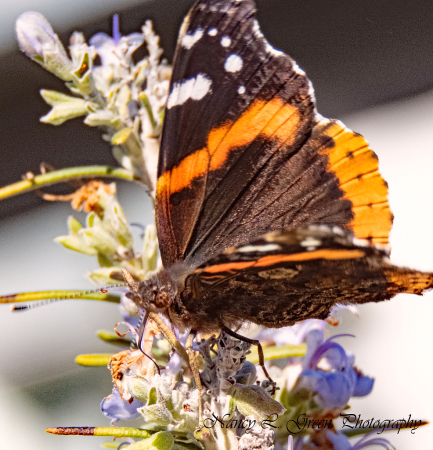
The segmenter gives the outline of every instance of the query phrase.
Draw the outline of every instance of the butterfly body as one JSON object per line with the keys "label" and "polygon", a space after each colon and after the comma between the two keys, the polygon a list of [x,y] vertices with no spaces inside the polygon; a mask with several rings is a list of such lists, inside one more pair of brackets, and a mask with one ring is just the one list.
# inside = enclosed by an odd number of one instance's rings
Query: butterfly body
{"label": "butterfly body", "polygon": [[421,293],[433,285],[432,275],[395,267],[388,260],[388,240],[393,218],[388,202],[388,186],[379,173],[377,157],[363,137],[345,127],[341,122],[324,118],[316,112],[313,87],[305,74],[290,57],[272,48],[263,36],[255,19],[255,6],[253,0],[200,0],[193,6],[182,27],[178,41],[165,117],[159,158],[155,214],[163,269],[129,295],[140,307],[165,314],[177,328],[208,332],[235,328],[247,321],[270,327],[283,327],[308,318],[325,319],[334,305],[384,301],[401,292]]}

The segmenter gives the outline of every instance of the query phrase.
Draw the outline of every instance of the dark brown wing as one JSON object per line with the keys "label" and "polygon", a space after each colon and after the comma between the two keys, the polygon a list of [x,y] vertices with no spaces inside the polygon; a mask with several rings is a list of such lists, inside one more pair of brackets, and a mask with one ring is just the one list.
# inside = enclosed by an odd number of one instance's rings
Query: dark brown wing
{"label": "dark brown wing", "polygon": [[371,239],[371,243],[387,243],[392,220],[387,201],[387,188],[377,169],[377,159],[362,137],[344,128],[341,123],[320,118],[315,112],[312,87],[304,73],[290,57],[273,49],[262,35],[254,18],[255,6],[253,0],[203,0],[195,4],[185,21],[179,38],[164,125],[158,171],[156,217],[163,264],[167,268],[182,259],[194,267],[229,247],[245,244],[267,232],[293,228],[314,223],[324,223],[353,229],[356,236]]}
{"label": "dark brown wing", "polygon": [[325,319],[335,304],[353,304],[384,301],[399,293],[412,293],[419,294],[433,286],[433,273],[424,273],[394,266],[388,262],[387,252],[370,246],[368,242],[352,238],[351,234],[336,227],[311,226],[287,232],[269,233],[248,245],[229,249],[198,268],[186,278],[184,291],[180,294],[185,311],[182,319],[186,326],[205,331],[216,331],[223,325],[233,327],[248,321],[268,327],[279,327],[292,325],[297,321],[312,318]]}

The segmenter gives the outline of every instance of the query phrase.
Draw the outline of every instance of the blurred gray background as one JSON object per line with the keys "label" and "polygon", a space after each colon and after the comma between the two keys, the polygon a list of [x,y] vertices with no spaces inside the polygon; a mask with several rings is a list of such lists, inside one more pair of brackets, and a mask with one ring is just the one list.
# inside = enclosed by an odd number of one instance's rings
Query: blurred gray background
{"label": "blurred gray background", "polygon": [[[313,81],[320,113],[342,119],[347,125],[366,136],[380,158],[381,171],[389,183],[391,206],[396,217],[392,234],[393,258],[395,263],[433,271],[433,223],[432,198],[433,138],[433,3],[429,0],[407,2],[400,0],[258,0],[259,18],[263,31],[272,44],[292,55]],[[107,426],[109,421],[99,411],[99,401],[111,392],[109,373],[105,368],[85,369],[75,365],[74,358],[78,353],[110,352],[113,348],[99,341],[94,333],[99,329],[111,329],[120,318],[116,306],[81,301],[59,303],[25,313],[11,314],[7,306],[0,307],[0,448],[55,449],[93,449],[109,439],[49,436],[42,431],[49,426]],[[119,11],[122,34],[138,31],[146,19],[152,19],[168,60],[172,59],[178,26],[193,0],[116,1],[112,0],[85,1],[33,0],[2,4],[0,22],[0,184],[5,185],[18,180],[27,170],[37,172],[40,161],[49,162],[57,168],[89,164],[115,164],[108,146],[101,138],[99,130],[85,127],[78,118],[57,128],[39,123],[39,118],[49,110],[37,93],[42,88],[64,90],[61,82],[19,53],[13,35],[14,20],[25,10],[38,10],[46,16],[66,44],[72,31],[83,30],[88,39],[99,30],[111,34],[111,15]],[[353,412],[366,418],[395,419],[409,416],[433,420],[433,326],[433,293],[423,297],[401,296],[388,303],[362,306],[360,319],[345,313],[343,323],[332,333],[351,332],[357,339],[343,338],[340,342],[355,353],[358,366],[367,374],[376,378],[375,388],[369,397],[351,402]],[[53,242],[53,237],[67,233],[66,218],[72,212],[68,204],[45,204],[33,193],[0,202],[0,293],[55,288],[87,288],[91,285],[81,275],[97,265],[93,258],[69,252]],[[144,193],[138,186],[119,184],[119,197],[129,220],[150,223],[153,217]],[[412,433],[407,431],[387,436],[398,449],[431,448],[432,426]]]}

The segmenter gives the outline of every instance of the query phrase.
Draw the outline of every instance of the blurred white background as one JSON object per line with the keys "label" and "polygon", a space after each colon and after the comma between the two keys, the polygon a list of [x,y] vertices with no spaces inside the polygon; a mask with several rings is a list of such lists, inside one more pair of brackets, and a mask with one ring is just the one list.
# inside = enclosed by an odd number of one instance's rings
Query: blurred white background
{"label": "blurred white background", "polygon": [[[99,412],[99,402],[112,391],[108,370],[103,368],[85,369],[74,364],[74,357],[79,353],[110,352],[113,348],[98,340],[95,333],[100,329],[111,329],[120,318],[116,306],[83,301],[64,301],[28,312],[11,314],[7,305],[0,307],[0,449],[23,448],[30,450],[95,449],[106,438],[61,437],[44,434],[44,429],[53,426],[106,426],[110,422]],[[335,334],[348,332],[356,335],[356,339],[343,337],[339,342],[355,353],[357,366],[376,380],[371,396],[351,402],[353,414],[362,414],[362,418],[395,419],[408,417],[433,420],[433,326],[433,292],[423,296],[400,296],[387,303],[361,306],[359,318],[344,313],[344,323],[334,330]],[[433,90],[420,94],[350,113],[335,108],[333,115],[366,137],[379,157],[381,172],[389,183],[391,208],[396,216],[391,238],[393,263],[433,271],[433,211],[432,204],[433,182],[432,172],[433,164]],[[67,233],[66,218],[72,212],[68,204],[46,204],[3,218],[0,223],[0,288],[2,293],[42,289],[87,288],[91,285],[81,275],[97,264],[93,258],[67,251],[53,241],[54,237]],[[79,28],[80,21],[111,14],[119,3],[110,0],[87,2],[77,0],[73,2],[36,1],[8,4],[0,19],[0,49],[10,49],[14,18],[25,10],[38,10],[47,14],[55,25]],[[150,223],[152,214],[144,193],[139,187],[121,183],[119,187],[119,197],[130,222]],[[433,428],[429,426],[412,433],[407,431],[385,435],[400,450],[432,448]],[[319,110],[327,109],[319,100],[327,95],[318,90]],[[28,148],[23,148],[20,158],[26,160],[26,151],[31,152],[31,139]],[[369,82],[374,90],[374,69]],[[132,1],[121,3],[127,6],[140,2]],[[50,133],[59,132],[53,128]]]}

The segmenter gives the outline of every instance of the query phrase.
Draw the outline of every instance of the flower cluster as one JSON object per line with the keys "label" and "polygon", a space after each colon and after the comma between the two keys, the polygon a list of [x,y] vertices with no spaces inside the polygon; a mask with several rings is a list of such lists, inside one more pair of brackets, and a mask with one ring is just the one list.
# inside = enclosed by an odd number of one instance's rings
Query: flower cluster
{"label": "flower cluster", "polygon": [[[59,125],[70,119],[84,115],[86,125],[102,127],[104,131],[104,139],[113,145],[113,154],[121,166],[130,171],[153,192],[156,179],[156,169],[164,107],[168,93],[171,70],[169,65],[161,59],[162,52],[158,45],[159,39],[154,33],[150,21],[143,26],[141,33],[134,33],[124,37],[120,35],[118,17],[113,18],[113,38],[101,33],[92,37],[88,46],[82,33],[75,32],[71,37],[68,56],[61,42],[45,18],[35,11],[22,14],[16,23],[16,35],[21,48],[29,57],[66,82],[66,85],[73,95],[68,95],[50,90],[41,91],[42,98],[53,108],[48,114],[41,118],[42,122]],[[133,54],[144,42],[147,46],[148,56],[137,63],[134,63]],[[100,65],[96,65],[96,57],[99,57]]]}

